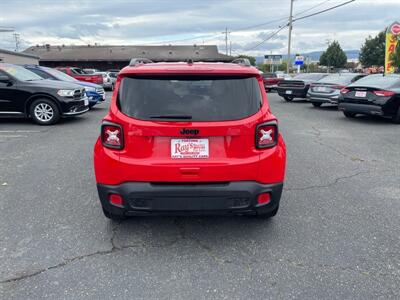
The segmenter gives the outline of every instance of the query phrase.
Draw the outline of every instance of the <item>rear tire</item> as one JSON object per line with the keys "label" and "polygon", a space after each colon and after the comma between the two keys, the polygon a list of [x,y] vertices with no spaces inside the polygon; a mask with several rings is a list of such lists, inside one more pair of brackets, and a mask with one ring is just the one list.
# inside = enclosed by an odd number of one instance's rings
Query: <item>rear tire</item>
{"label": "rear tire", "polygon": [[58,106],[53,101],[43,98],[42,99],[38,99],[33,102],[30,106],[29,111],[31,119],[37,124],[42,125],[52,125],[58,122],[60,118],[60,112]]}
{"label": "rear tire", "polygon": [[356,117],[356,113],[353,113],[344,111],[343,113],[345,117],[346,116],[348,118],[355,118]]}
{"label": "rear tire", "polygon": [[321,102],[311,102],[314,107],[319,107],[323,104]]}
{"label": "rear tire", "polygon": [[103,208],[103,212],[106,218],[110,219],[114,221],[118,221],[123,220],[127,218],[126,216],[113,214],[107,211]]}
{"label": "rear tire", "polygon": [[397,115],[396,113],[392,118],[392,122],[396,124],[400,124],[400,106],[397,111]]}
{"label": "rear tire", "polygon": [[293,100],[293,97],[288,97],[286,96],[284,97],[285,101],[288,101],[289,102]]}

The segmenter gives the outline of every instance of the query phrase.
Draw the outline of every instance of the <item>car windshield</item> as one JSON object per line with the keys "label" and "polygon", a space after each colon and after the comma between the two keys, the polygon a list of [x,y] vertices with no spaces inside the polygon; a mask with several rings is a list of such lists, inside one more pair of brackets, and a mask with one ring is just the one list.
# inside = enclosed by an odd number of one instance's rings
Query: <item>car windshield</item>
{"label": "car windshield", "polygon": [[302,74],[297,74],[294,78],[294,79],[305,80],[319,80],[327,75],[323,74],[317,73],[300,73]]}
{"label": "car windshield", "polygon": [[8,74],[9,75],[21,81],[27,81],[42,80],[42,78],[36,74],[28,70],[21,66],[13,65],[3,65],[5,66],[0,66],[0,70],[2,70]]}
{"label": "car windshield", "polygon": [[384,76],[381,74],[377,75],[370,75],[365,77],[350,85],[351,86],[359,86],[374,87],[381,88],[386,89],[384,88],[400,87],[400,76],[396,75],[392,75]]}
{"label": "car windshield", "polygon": [[255,77],[231,76],[189,76],[156,76],[126,77],[122,80],[119,95],[119,105],[122,112],[127,115],[135,118],[144,120],[167,119],[202,121],[218,121],[243,119],[256,113],[261,107],[261,97],[259,84]]}
{"label": "car windshield", "polygon": [[74,78],[58,70],[50,68],[43,68],[44,71],[50,74],[55,77],[59,80],[64,81],[74,82],[79,81]]}
{"label": "car windshield", "polygon": [[347,75],[333,74],[335,75],[330,75],[319,80],[318,79],[318,83],[324,83],[335,84],[346,85],[350,84],[355,76],[353,75]]}
{"label": "car windshield", "polygon": [[277,75],[272,73],[266,73],[262,74],[262,77],[266,79],[271,78],[277,78]]}

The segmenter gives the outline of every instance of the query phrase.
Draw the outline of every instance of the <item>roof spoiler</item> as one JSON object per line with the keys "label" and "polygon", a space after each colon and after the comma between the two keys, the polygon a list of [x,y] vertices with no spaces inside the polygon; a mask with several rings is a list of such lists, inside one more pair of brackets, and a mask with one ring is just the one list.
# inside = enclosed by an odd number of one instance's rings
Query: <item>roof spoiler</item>
{"label": "roof spoiler", "polygon": [[143,64],[153,63],[153,61],[149,59],[145,58],[134,58],[132,59],[131,60],[129,66],[135,66]]}
{"label": "roof spoiler", "polygon": [[230,63],[237,64],[245,66],[251,66],[251,64],[249,60],[250,59],[244,58],[237,58],[235,59]]}

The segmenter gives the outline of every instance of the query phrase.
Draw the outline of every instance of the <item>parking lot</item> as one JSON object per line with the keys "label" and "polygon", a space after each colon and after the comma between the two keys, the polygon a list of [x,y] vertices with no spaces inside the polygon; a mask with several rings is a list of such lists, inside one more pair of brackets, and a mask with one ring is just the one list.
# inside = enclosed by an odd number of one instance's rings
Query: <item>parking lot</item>
{"label": "parking lot", "polygon": [[100,119],[106,114],[108,102],[95,107],[91,112],[50,127],[43,127],[16,119],[0,119],[0,266],[0,299],[116,298],[121,299],[153,298],[170,299],[242,298],[261,299],[271,298],[330,299],[400,298],[400,150],[399,126],[383,119],[371,117],[346,118],[333,106],[315,108],[303,101],[286,102],[272,92],[268,97],[274,113],[279,119],[281,131],[285,138],[288,155],[287,175],[279,213],[271,221],[242,217],[167,217],[135,218],[120,222],[112,222],[104,217],[99,204],[93,171],[92,149],[99,132]]}

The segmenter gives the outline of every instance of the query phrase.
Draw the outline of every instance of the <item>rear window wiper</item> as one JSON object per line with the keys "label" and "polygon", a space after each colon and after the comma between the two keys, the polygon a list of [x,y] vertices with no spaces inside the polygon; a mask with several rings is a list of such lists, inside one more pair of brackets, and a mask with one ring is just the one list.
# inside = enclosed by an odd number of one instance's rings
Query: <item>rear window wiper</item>
{"label": "rear window wiper", "polygon": [[188,119],[188,120],[192,119],[192,116],[190,115],[153,115],[149,117],[153,119]]}

